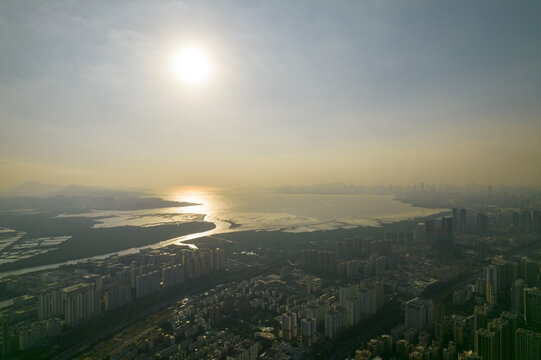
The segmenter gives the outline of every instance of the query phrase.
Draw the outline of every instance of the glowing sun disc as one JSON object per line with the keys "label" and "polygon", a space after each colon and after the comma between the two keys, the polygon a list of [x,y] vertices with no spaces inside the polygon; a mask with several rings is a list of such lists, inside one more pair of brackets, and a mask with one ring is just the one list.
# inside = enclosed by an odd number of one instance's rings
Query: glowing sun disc
{"label": "glowing sun disc", "polygon": [[176,76],[184,82],[190,84],[198,84],[207,80],[211,72],[211,64],[205,52],[196,47],[189,47],[178,52],[173,61],[173,68]]}

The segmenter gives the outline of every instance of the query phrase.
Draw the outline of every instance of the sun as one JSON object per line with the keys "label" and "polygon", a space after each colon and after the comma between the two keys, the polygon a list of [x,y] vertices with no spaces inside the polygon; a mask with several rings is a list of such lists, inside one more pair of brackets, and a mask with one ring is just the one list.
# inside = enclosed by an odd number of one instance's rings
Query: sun
{"label": "sun", "polygon": [[177,52],[173,59],[173,70],[175,74],[179,79],[188,84],[193,85],[201,84],[208,80],[212,69],[209,58],[204,50],[195,46],[192,46],[183,48]]}

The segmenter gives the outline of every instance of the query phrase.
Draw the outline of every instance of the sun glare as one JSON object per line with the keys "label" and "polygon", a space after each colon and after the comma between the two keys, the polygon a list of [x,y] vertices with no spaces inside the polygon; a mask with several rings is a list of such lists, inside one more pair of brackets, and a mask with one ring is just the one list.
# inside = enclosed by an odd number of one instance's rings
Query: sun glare
{"label": "sun glare", "polygon": [[177,77],[185,83],[193,85],[205,82],[209,77],[211,73],[211,64],[207,55],[203,50],[197,47],[188,47],[180,50],[173,59],[173,69]]}

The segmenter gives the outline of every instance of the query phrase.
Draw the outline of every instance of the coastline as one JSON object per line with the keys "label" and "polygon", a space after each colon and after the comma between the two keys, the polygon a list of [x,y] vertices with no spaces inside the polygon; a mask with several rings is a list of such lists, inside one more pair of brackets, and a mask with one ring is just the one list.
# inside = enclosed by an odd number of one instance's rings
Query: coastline
{"label": "coastline", "polygon": [[437,218],[449,213],[447,211],[441,211],[428,216],[423,216],[386,222],[378,220],[378,225],[368,225],[330,229],[325,229],[301,232],[290,232],[282,230],[249,230],[221,233],[198,237],[185,241],[184,244],[193,244],[198,247],[223,247],[224,245],[242,250],[248,250],[241,247],[248,245],[249,248],[257,248],[261,246],[270,246],[279,248],[282,241],[286,245],[291,245],[292,241],[307,243],[314,240],[333,240],[341,238],[357,236],[377,237],[382,235],[383,231],[404,231],[411,230],[412,226],[428,219]]}
{"label": "coastline", "polygon": [[436,209],[447,208],[450,206],[448,202],[443,202],[445,203],[440,202],[436,203],[437,202],[430,202],[421,200],[417,201],[410,200],[402,198],[398,196],[395,196],[394,199],[395,200],[402,203],[410,205],[414,207],[429,209]]}
{"label": "coastline", "polygon": [[[337,219],[331,222],[333,227],[319,229],[300,224],[291,228],[255,229],[233,220],[214,217],[208,214],[204,216],[204,221],[196,221],[145,227],[133,226],[122,226],[110,228],[92,228],[74,234],[73,238],[60,246],[55,251],[0,265],[0,278],[7,276],[51,269],[93,259],[105,258],[112,255],[124,255],[134,253],[146,248],[159,248],[172,244],[183,244],[194,247],[214,243],[218,246],[225,243],[234,244],[237,238],[242,239],[246,236],[251,239],[270,241],[276,241],[276,247],[284,239],[304,239],[322,236],[333,238],[370,234],[369,236],[381,236],[383,229],[393,228],[400,224],[416,224],[424,219],[445,216],[450,211],[439,207],[424,207],[424,209],[441,210],[428,215],[423,215],[412,213],[405,217],[392,215],[380,217],[366,218],[367,222],[342,223]],[[64,218],[54,218],[54,221],[73,221],[87,226],[95,224],[98,218]],[[399,198],[395,196],[395,200],[415,206]],[[63,229],[66,224],[62,223],[59,227]],[[48,223],[51,219],[42,219]]]}

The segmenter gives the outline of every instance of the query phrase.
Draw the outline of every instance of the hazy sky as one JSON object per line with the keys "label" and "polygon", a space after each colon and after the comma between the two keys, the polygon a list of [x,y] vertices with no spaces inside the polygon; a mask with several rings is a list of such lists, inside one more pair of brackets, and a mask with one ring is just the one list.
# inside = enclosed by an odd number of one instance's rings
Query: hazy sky
{"label": "hazy sky", "polygon": [[[57,183],[158,188],[182,184],[291,185],[336,182],[404,184],[418,182],[456,184],[467,183],[541,185],[541,1],[211,1],[1,1],[0,6],[0,191],[28,180]],[[176,78],[170,62],[177,52],[187,45],[197,46],[207,54],[213,70],[206,82],[195,87]]]}

